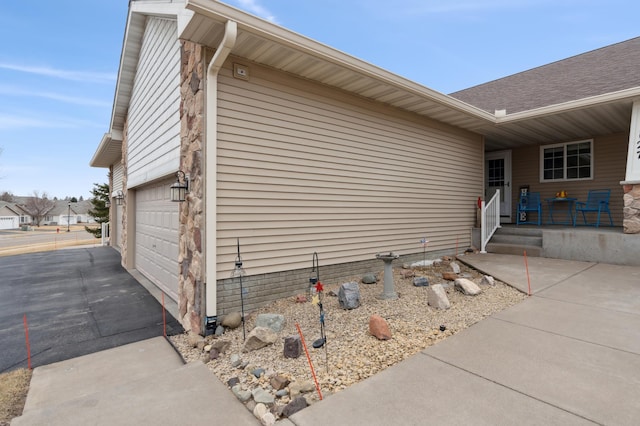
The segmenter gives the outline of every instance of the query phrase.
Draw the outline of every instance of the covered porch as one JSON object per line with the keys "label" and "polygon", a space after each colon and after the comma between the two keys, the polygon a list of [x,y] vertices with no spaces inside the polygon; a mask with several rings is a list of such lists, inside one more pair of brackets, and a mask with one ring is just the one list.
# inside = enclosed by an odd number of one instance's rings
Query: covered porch
{"label": "covered porch", "polygon": [[[597,228],[587,226],[545,225],[540,226],[530,225],[501,224],[485,247],[487,253],[523,255],[526,250],[527,256],[531,256],[570,260],[605,263],[619,265],[640,266],[640,236],[636,234],[625,234],[621,226],[611,227],[606,226]],[[480,228],[472,228],[472,240],[475,247],[481,247],[480,233]]]}

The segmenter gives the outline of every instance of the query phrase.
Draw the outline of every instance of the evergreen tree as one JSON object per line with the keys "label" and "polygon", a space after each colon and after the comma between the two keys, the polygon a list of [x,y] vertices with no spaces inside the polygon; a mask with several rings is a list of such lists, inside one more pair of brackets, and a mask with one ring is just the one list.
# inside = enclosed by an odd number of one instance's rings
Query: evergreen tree
{"label": "evergreen tree", "polygon": [[90,201],[93,207],[88,213],[90,216],[94,217],[95,220],[100,226],[92,228],[85,226],[85,230],[93,235],[97,238],[101,238],[102,229],[101,224],[109,221],[109,209],[106,205],[110,198],[110,189],[108,184],[102,184],[94,183],[94,188],[91,192],[93,196]]}

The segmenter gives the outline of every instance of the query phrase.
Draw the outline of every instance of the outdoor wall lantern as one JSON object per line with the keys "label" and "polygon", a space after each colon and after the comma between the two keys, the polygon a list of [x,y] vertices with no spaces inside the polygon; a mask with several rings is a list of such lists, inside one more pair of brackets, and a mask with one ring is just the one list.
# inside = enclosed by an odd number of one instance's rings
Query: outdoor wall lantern
{"label": "outdoor wall lantern", "polygon": [[118,190],[115,197],[116,199],[116,204],[118,205],[122,205],[124,200],[124,194],[122,190]]}
{"label": "outdoor wall lantern", "polygon": [[189,176],[180,170],[176,172],[176,182],[170,186],[170,192],[171,200],[177,202],[182,202],[186,200],[186,196],[189,191]]}

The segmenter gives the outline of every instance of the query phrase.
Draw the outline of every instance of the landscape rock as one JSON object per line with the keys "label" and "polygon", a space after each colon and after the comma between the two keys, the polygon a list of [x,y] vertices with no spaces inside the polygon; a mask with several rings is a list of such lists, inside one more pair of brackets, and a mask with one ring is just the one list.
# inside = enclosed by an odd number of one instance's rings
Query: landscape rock
{"label": "landscape rock", "polygon": [[259,314],[256,318],[256,327],[264,327],[272,329],[276,333],[280,332],[285,327],[286,321],[284,315],[278,314],[265,313],[263,314]]}
{"label": "landscape rock", "polygon": [[190,345],[195,348],[200,344],[204,345],[205,339],[197,333],[189,332],[188,336],[188,340]]}
{"label": "landscape rock", "polygon": [[252,393],[248,391],[242,389],[240,385],[238,383],[237,385],[233,386],[231,390],[234,395],[243,403],[248,401],[252,397]]}
{"label": "landscape rock", "polygon": [[340,307],[347,310],[354,309],[360,306],[360,293],[358,283],[354,281],[354,282],[343,283],[340,287],[338,295],[338,299]]}
{"label": "landscape rock", "polygon": [[455,262],[451,262],[450,265],[449,265],[453,273],[458,274],[461,272],[461,269],[459,265]]}
{"label": "landscape rock", "polygon": [[308,300],[306,296],[302,294],[298,294],[300,295],[297,295],[295,300],[297,304],[298,303],[306,303]]}
{"label": "landscape rock", "polygon": [[276,419],[273,413],[269,412],[266,412],[260,419],[262,426],[274,426],[276,423]]}
{"label": "landscape rock", "polygon": [[238,377],[231,377],[227,382],[228,386],[231,388],[232,388],[240,383],[240,381]]}
{"label": "landscape rock", "polygon": [[406,279],[406,278],[410,278],[415,276],[415,271],[414,271],[410,269],[404,269],[400,271],[401,275],[401,276]]}
{"label": "landscape rock", "polygon": [[242,360],[240,355],[238,354],[233,354],[230,356],[230,360],[232,367],[236,368],[240,366],[242,364]]}
{"label": "landscape rock", "polygon": [[443,279],[451,281],[456,281],[454,280],[458,279],[458,275],[456,273],[450,272],[443,272],[442,275]]}
{"label": "landscape rock", "polygon": [[209,352],[209,359],[211,360],[215,360],[219,358],[219,352],[216,348],[212,348]]}
{"label": "landscape rock", "polygon": [[292,358],[294,359],[300,357],[302,350],[302,344],[300,336],[295,335],[293,336],[285,337],[283,353],[285,358]]}
{"label": "landscape rock", "polygon": [[224,327],[222,325],[218,325],[215,330],[215,333],[213,333],[217,336],[222,336],[224,333]]}
{"label": "landscape rock", "polygon": [[429,281],[427,277],[415,277],[413,280],[413,285],[417,287],[424,287],[429,286]]}
{"label": "landscape rock", "polygon": [[260,378],[264,373],[266,371],[262,368],[256,368],[251,371],[251,374],[255,376],[256,378]]}
{"label": "landscape rock", "polygon": [[388,324],[385,319],[378,315],[372,315],[369,320],[369,332],[379,340],[387,340],[391,339],[391,332],[389,328]]}
{"label": "landscape rock", "polygon": [[480,283],[480,285],[484,285],[493,286],[495,285],[495,280],[492,276],[486,275],[484,275],[481,280]]}
{"label": "landscape rock", "polygon": [[257,419],[261,419],[263,415],[269,412],[269,411],[266,405],[262,403],[257,403],[253,410],[253,414]]}
{"label": "landscape rock", "polygon": [[363,284],[374,284],[378,282],[376,275],[372,273],[368,273],[363,276],[361,280]]}
{"label": "landscape rock", "polygon": [[455,289],[462,292],[466,295],[474,296],[480,294],[482,291],[479,286],[472,281],[468,279],[464,278],[460,278],[455,280],[454,285]]}
{"label": "landscape rock", "polygon": [[276,396],[277,398],[281,398],[289,395],[289,393],[288,389],[284,388],[286,389],[281,389],[276,392]]}
{"label": "landscape rock", "polygon": [[274,343],[277,339],[277,335],[272,329],[265,327],[255,327],[248,335],[244,344],[243,351],[248,352],[256,350],[265,347]]}
{"label": "landscape rock", "polygon": [[261,403],[267,405],[272,405],[275,401],[275,397],[261,387],[257,387],[251,392],[253,399],[256,403]]}
{"label": "landscape rock", "polygon": [[304,397],[300,396],[294,398],[290,403],[286,405],[282,412],[283,417],[287,418],[308,406],[307,402]]}
{"label": "landscape rock", "polygon": [[220,354],[224,354],[229,348],[231,346],[231,342],[226,340],[216,340],[210,345],[212,349],[217,349]]}
{"label": "landscape rock", "polygon": [[449,301],[445,290],[441,284],[436,284],[428,287],[427,293],[428,305],[434,308],[439,309],[449,309],[451,305]]}
{"label": "landscape rock", "polygon": [[221,322],[222,327],[228,327],[226,328],[234,329],[238,327],[242,324],[242,315],[241,313],[236,311],[237,312],[232,312],[224,316]]}
{"label": "landscape rock", "polygon": [[277,390],[275,391],[283,390],[290,382],[287,378],[279,375],[278,375],[271,377],[270,382],[269,382],[273,389]]}
{"label": "landscape rock", "polygon": [[290,383],[288,388],[289,390],[289,394],[291,398],[295,398],[301,394],[311,392],[316,389],[312,382],[306,381],[298,381],[296,382]]}

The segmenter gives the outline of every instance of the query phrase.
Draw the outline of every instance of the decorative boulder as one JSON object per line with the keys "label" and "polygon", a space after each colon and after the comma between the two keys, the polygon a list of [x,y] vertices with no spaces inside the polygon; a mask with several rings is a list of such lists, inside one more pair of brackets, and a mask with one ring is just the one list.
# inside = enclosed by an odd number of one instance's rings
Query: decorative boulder
{"label": "decorative boulder", "polygon": [[463,278],[459,278],[454,281],[454,287],[466,295],[474,296],[481,293],[483,291],[474,282],[468,279]]}
{"label": "decorative boulder", "polygon": [[347,310],[354,309],[360,306],[360,296],[359,287],[357,282],[351,282],[347,283],[343,283],[340,287],[338,295],[338,299],[340,307]]}
{"label": "decorative boulder", "polygon": [[238,327],[242,324],[242,314],[239,312],[233,312],[224,316],[221,322],[222,327],[228,327],[226,328],[234,329]]}
{"label": "decorative boulder", "polygon": [[391,332],[387,323],[383,317],[376,315],[372,315],[369,320],[369,332],[379,340],[387,340],[391,339]]}
{"label": "decorative boulder", "polygon": [[283,417],[287,418],[308,406],[307,402],[305,398],[301,396],[299,396],[285,406],[282,412]]}
{"label": "decorative boulder", "polygon": [[302,350],[302,343],[300,337],[296,335],[294,336],[286,337],[285,340],[283,353],[285,358],[297,358],[301,356]]}
{"label": "decorative boulder", "polygon": [[413,285],[418,287],[422,287],[429,286],[429,282],[427,277],[415,277],[413,280]]}
{"label": "decorative boulder", "polygon": [[461,269],[459,265],[455,262],[451,262],[450,265],[451,270],[456,274],[459,274],[461,271]]}
{"label": "decorative boulder", "polygon": [[429,287],[427,292],[428,304],[430,306],[437,309],[450,309],[450,304],[446,292],[444,288],[441,284],[436,284]]}
{"label": "decorative boulder", "polygon": [[257,315],[256,322],[256,327],[264,327],[269,328],[276,333],[282,331],[285,325],[286,321],[284,316],[279,314],[273,314],[268,313]]}
{"label": "decorative boulder", "polygon": [[443,272],[442,275],[443,279],[451,281],[457,280],[458,276],[456,273],[452,272]]}
{"label": "decorative boulder", "polygon": [[369,274],[365,274],[362,278],[362,283],[365,284],[374,284],[377,282],[377,278],[375,274],[371,273],[367,273]]}
{"label": "decorative boulder", "polygon": [[244,352],[248,352],[256,350],[265,347],[274,343],[277,339],[277,335],[274,331],[269,328],[263,327],[255,327],[249,334],[246,339],[243,349]]}
{"label": "decorative boulder", "polygon": [[495,285],[495,280],[492,276],[484,275],[481,280],[480,285],[484,285],[493,286]]}

